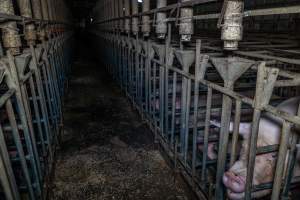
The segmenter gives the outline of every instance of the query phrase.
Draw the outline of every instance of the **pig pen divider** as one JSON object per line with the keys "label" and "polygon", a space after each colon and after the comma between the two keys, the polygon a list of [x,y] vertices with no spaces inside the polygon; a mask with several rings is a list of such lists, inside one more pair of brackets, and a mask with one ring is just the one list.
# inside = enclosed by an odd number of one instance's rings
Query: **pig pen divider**
{"label": "pig pen divider", "polygon": [[[25,198],[30,199],[44,199],[47,195],[47,189],[54,162],[55,153],[59,143],[59,139],[63,126],[63,117],[62,113],[63,99],[65,92],[66,78],[70,71],[70,66],[72,59],[73,36],[72,27],[65,21],[55,21],[52,19],[45,19],[13,15],[12,11],[8,14],[6,8],[1,7],[5,5],[17,7],[9,0],[1,1],[0,11],[2,38],[1,42],[0,69],[0,188],[0,198],[16,200]],[[29,24],[37,29],[30,33],[33,37],[28,38],[27,31],[24,38],[25,28]],[[58,14],[65,11],[63,6],[56,10]],[[11,24],[16,25],[17,29],[8,29]]]}
{"label": "pig pen divider", "polygon": [[[195,46],[185,49],[179,48],[167,42],[163,43],[149,40],[142,40],[138,37],[132,38],[127,35],[120,36],[120,32],[104,33],[93,32],[94,36],[98,38],[99,43],[107,46],[108,51],[99,51],[107,57],[105,64],[127,96],[155,134],[158,141],[176,162],[180,164],[183,173],[193,188],[198,190],[199,196],[207,198],[226,199],[226,191],[222,181],[223,174],[237,161],[239,155],[237,147],[240,140],[239,131],[239,125],[247,110],[252,110],[248,117],[252,124],[247,155],[247,171],[245,195],[245,199],[252,199],[257,191],[271,190],[271,199],[288,197],[292,184],[298,183],[293,175],[296,147],[298,137],[291,134],[291,128],[300,125],[300,118],[277,109],[272,102],[276,97],[275,93],[283,88],[298,86],[299,74],[277,67],[278,63],[291,66],[293,61],[280,59],[276,62],[264,55],[238,51],[232,56],[223,55],[219,48],[212,48],[201,44],[201,40],[197,40]],[[259,147],[256,146],[260,119],[261,115],[267,113],[281,119],[283,123],[282,134],[279,144]],[[256,155],[272,153],[278,152],[273,181],[257,185],[252,185],[255,162]],[[248,86],[236,84],[236,80],[245,79],[250,72],[258,77],[250,84],[253,96],[242,94],[240,88]],[[211,142],[218,143],[216,158],[211,159],[207,156]],[[211,121],[220,120],[220,127],[216,127]],[[230,125],[233,120],[233,127],[230,131]],[[215,138],[213,132],[218,132]],[[288,141],[293,137],[292,143]],[[261,57],[265,58],[264,62]]]}

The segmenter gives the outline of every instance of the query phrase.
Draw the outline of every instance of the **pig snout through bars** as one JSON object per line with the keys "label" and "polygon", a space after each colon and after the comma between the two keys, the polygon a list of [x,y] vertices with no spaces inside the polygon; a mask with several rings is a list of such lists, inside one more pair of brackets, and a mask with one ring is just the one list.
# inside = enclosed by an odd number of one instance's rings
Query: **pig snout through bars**
{"label": "pig snout through bars", "polygon": [[[247,171],[247,161],[248,147],[251,131],[251,123],[240,123],[239,134],[242,138],[242,143],[239,158],[227,172],[223,176],[223,182],[227,190],[227,195],[229,199],[235,200],[244,199]],[[271,145],[275,145],[280,143],[281,132],[283,120],[270,114],[266,114],[261,117],[259,124],[259,127],[257,143],[257,148]],[[277,153],[276,152],[272,153],[267,153],[256,156],[255,163],[253,181],[253,185],[258,185],[260,184],[272,182],[274,175],[277,157]],[[295,97],[282,102],[282,103],[277,106],[278,110],[286,112],[292,115],[297,115],[298,107],[299,107],[300,97]],[[253,198],[257,198],[265,196],[271,193],[271,190],[261,190],[263,191],[258,191],[253,194]],[[298,153],[296,165],[292,176],[300,176],[299,154]],[[233,123],[230,124],[230,131],[234,130],[233,129]],[[296,134],[293,128],[291,134]]]}

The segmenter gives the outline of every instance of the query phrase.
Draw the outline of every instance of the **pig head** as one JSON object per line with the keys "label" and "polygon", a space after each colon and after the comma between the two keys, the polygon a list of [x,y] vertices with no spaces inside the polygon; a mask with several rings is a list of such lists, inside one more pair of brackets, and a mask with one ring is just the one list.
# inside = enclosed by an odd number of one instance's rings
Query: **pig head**
{"label": "pig head", "polygon": [[[247,156],[249,147],[248,147],[251,131],[251,123],[240,123],[239,133],[242,138],[242,145],[239,158],[227,172],[223,176],[223,182],[227,190],[227,195],[229,199],[235,200],[239,200],[244,198],[245,194],[245,190],[247,171]],[[265,114],[260,120],[259,125],[258,138],[257,143],[257,147],[261,147],[266,146],[279,144],[280,140],[282,125],[282,120],[269,114]],[[269,153],[257,155],[255,159],[255,163],[253,181],[252,185],[258,185],[260,184],[272,182],[274,177],[276,163],[277,157],[277,152],[273,153]],[[296,97],[287,100],[278,105],[277,109],[283,111],[296,116],[300,100],[300,97]],[[261,190],[263,191],[258,191],[253,194],[253,198],[259,198],[267,195],[271,193],[271,190]],[[298,176],[300,173],[299,163],[297,162],[294,173],[294,176]],[[230,129],[232,130],[233,125],[231,122]],[[292,132],[291,134],[297,134]]]}

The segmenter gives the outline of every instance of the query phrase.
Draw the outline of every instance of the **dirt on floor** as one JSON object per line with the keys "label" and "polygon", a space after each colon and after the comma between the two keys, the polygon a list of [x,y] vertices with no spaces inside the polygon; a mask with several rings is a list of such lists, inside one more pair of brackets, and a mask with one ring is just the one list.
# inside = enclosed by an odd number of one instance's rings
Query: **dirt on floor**
{"label": "dirt on floor", "polygon": [[53,180],[50,191],[50,199],[55,200],[64,200],[68,199],[75,200],[145,200],[185,200],[192,199],[183,182],[175,180],[173,171],[166,163],[158,150],[155,149],[152,135],[147,127],[132,108],[127,100],[114,82],[102,67],[89,59],[81,57],[74,63],[70,80],[68,93],[66,97],[64,112],[64,131],[56,162]]}

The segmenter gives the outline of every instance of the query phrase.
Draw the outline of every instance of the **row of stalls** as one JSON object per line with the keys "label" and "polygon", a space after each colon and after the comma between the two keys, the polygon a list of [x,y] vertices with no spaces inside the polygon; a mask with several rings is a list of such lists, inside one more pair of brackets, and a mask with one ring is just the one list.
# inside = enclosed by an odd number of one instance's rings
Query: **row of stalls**
{"label": "row of stalls", "polygon": [[58,145],[63,123],[62,107],[65,90],[66,76],[69,71],[72,52],[73,36],[70,25],[70,17],[69,12],[63,1],[45,0],[23,0],[19,1],[7,0],[0,0],[0,7],[1,38],[0,47],[0,199],[18,200],[23,199],[44,199],[47,195],[47,182],[50,176],[54,161],[55,151]]}
{"label": "row of stalls", "polygon": [[299,95],[300,74],[299,23],[300,3],[296,1],[267,0],[263,1],[233,0],[218,1],[214,0],[185,0],[177,1],[156,0],[130,1],[109,0],[98,2],[90,19],[89,32],[97,49],[96,54],[105,57],[105,66],[153,132],[157,141],[173,162],[175,169],[179,171],[200,199],[251,199],[255,198],[276,199],[297,199],[299,180],[299,162],[297,158],[300,120]]}

